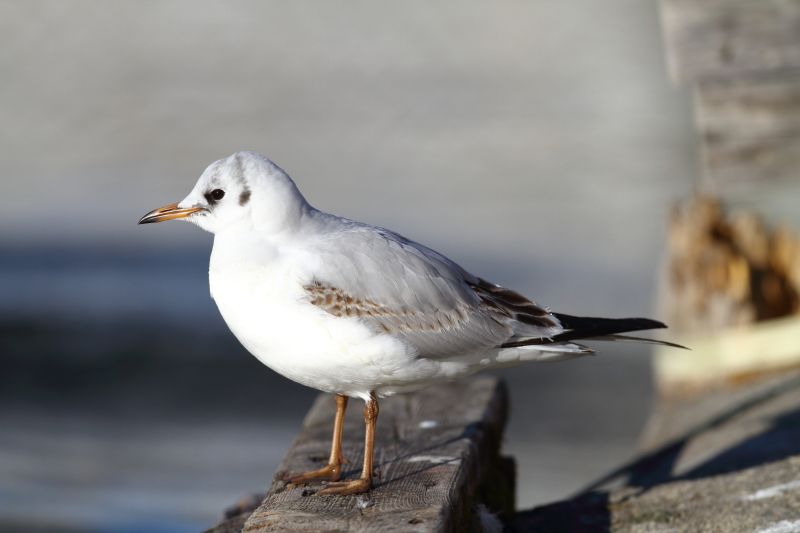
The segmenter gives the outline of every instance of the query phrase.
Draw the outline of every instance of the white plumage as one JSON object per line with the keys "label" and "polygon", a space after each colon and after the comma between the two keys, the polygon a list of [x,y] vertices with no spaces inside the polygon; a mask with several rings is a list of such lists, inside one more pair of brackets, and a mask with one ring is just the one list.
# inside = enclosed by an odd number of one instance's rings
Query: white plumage
{"label": "white plumage", "polygon": [[[364,492],[371,484],[371,437],[377,412],[377,397],[413,390],[444,380],[459,378],[485,368],[579,356],[592,351],[571,341],[583,338],[617,339],[622,332],[664,326],[648,319],[593,319],[553,313],[519,294],[474,276],[441,254],[390,231],[322,212],[309,205],[289,176],[269,160],[253,152],[239,152],[209,165],[185,200],[147,213],[140,224],[182,217],[215,235],[209,273],[211,295],[235,337],[261,362],[286,377],[307,386],[339,395],[337,412],[343,415],[346,397],[358,397],[367,401],[367,448],[362,479],[329,491],[339,493]],[[340,448],[341,432],[335,429],[330,463],[326,468],[291,478],[303,482],[316,478],[338,479],[341,468]]]}
{"label": "white plumage", "polygon": [[[248,350],[263,363],[288,378],[323,391],[367,398],[372,390],[380,396],[420,388],[438,380],[458,378],[484,368],[523,361],[559,358],[588,352],[576,344],[538,344],[514,348],[500,348],[511,339],[551,337],[564,331],[555,317],[548,313],[549,326],[529,325],[486,305],[474,288],[479,279],[439,253],[388,230],[328,214],[309,205],[286,172],[256,153],[240,152],[209,165],[190,194],[177,207],[204,207],[185,219],[215,234],[209,274],[211,293],[231,331]],[[382,316],[334,314],[312,302],[314,284],[335,289],[356,301],[368,300],[383,309]],[[225,191],[224,198],[216,201],[208,195],[215,190]]]}

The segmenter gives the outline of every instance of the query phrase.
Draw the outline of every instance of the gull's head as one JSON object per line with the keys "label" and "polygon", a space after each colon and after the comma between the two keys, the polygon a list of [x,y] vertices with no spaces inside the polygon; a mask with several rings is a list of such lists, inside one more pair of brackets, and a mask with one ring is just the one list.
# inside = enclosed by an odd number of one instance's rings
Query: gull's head
{"label": "gull's head", "polygon": [[161,222],[166,220],[181,219],[194,223],[203,229],[215,234],[232,229],[257,230],[269,233],[276,233],[290,228],[300,220],[308,205],[292,180],[282,169],[260,154],[244,151],[216,161],[207,167],[188,196],[179,202],[156,209],[142,217],[138,224]]}

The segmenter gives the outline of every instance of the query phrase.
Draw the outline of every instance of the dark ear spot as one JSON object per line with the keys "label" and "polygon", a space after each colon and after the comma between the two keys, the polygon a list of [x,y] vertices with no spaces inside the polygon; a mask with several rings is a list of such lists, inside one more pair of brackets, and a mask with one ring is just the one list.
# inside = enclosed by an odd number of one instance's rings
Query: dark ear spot
{"label": "dark ear spot", "polygon": [[239,197],[239,202],[240,206],[242,206],[246,205],[249,201],[251,196],[251,192],[249,189],[245,188],[241,193]]}

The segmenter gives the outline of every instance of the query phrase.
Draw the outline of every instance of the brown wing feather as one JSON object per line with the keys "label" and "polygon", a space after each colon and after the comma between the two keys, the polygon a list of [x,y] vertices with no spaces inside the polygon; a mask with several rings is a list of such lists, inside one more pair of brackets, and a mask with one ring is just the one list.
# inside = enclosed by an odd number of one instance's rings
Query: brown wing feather
{"label": "brown wing feather", "polygon": [[305,286],[310,303],[337,317],[357,317],[378,331],[405,339],[427,356],[433,357],[465,352],[470,350],[506,347],[511,343],[529,344],[533,338],[536,343],[544,341],[563,331],[557,318],[531,300],[514,291],[479,278],[464,281],[477,297],[472,304],[459,304],[449,309],[442,308],[423,310],[387,306],[367,297],[356,297],[344,290],[324,282],[316,281]]}
{"label": "brown wing feather", "polygon": [[365,318],[376,325],[383,331],[387,333],[392,333],[416,331],[436,332],[455,328],[468,319],[466,312],[458,307],[449,312],[443,310],[427,316],[422,313],[406,309],[393,309],[375,302],[368,298],[358,298],[350,295],[341,289],[317,282],[305,286],[305,290],[310,294],[310,303],[335,316]]}
{"label": "brown wing feather", "polygon": [[477,278],[477,282],[469,284],[484,303],[506,316],[524,324],[536,327],[547,328],[558,327],[559,323],[549,311],[517,292],[487,281],[481,278]]}

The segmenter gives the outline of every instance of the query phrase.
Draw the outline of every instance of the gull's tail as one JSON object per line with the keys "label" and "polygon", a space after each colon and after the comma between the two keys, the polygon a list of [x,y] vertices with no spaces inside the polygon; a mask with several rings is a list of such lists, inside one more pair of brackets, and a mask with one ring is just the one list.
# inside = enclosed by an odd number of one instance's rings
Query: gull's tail
{"label": "gull's tail", "polygon": [[670,342],[646,338],[624,335],[624,333],[646,330],[666,328],[667,326],[661,322],[655,320],[643,318],[611,318],[583,317],[557,313],[553,313],[565,331],[548,338],[532,338],[509,342],[502,345],[503,348],[540,345],[561,344],[579,340],[593,340],[612,341],[625,340],[645,342],[686,349],[686,347]]}

